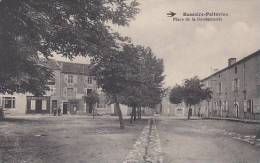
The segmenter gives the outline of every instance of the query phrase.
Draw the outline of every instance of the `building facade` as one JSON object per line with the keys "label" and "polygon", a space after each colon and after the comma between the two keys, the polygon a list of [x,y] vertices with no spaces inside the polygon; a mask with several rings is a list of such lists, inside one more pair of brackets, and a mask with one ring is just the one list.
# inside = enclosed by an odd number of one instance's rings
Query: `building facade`
{"label": "building facade", "polygon": [[16,93],[12,94],[0,94],[0,108],[3,108],[5,112],[6,115],[11,114],[20,115],[25,114],[26,110],[26,99],[27,95],[31,95],[29,94]]}
{"label": "building facade", "polygon": [[[169,116],[182,117],[187,117],[188,115],[188,108],[185,104],[184,102],[183,102],[179,104],[172,104],[169,99],[170,91],[170,89],[169,88],[167,92],[166,90],[166,95],[162,98],[161,105],[161,115]],[[190,116],[198,116],[199,110],[197,109],[199,109],[198,105],[195,105],[191,107],[192,111],[192,115]]]}
{"label": "building facade", "polygon": [[45,96],[38,97],[34,96],[27,96],[27,108],[26,113],[52,113],[56,110],[61,109],[61,113],[64,114],[89,113],[93,112],[83,98],[93,91],[97,91],[97,85],[94,77],[90,75],[89,69],[89,65],[85,64],[72,63],[50,60],[48,60],[47,64],[53,71],[54,75],[54,79],[51,81],[49,81],[49,86],[50,90],[46,92]]}
{"label": "building facade", "polygon": [[228,65],[227,67],[212,74],[201,81],[205,87],[210,88],[213,93],[211,99],[207,101],[203,101],[200,106],[201,112],[205,117],[229,117],[245,119],[260,119],[260,50],[236,62],[236,58],[230,58],[228,61]]}

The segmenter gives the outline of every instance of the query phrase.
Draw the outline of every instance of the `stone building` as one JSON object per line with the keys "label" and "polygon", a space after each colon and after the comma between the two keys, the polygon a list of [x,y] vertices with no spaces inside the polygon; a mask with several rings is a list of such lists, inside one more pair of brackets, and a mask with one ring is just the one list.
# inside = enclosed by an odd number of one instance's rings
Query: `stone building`
{"label": "stone building", "polygon": [[31,94],[13,93],[15,94],[0,94],[0,108],[3,108],[5,110],[5,114],[9,115],[10,114],[20,115],[25,114],[26,110],[26,96]]}
{"label": "stone building", "polygon": [[202,80],[201,81],[204,85],[212,90],[212,99],[208,101],[203,101],[201,104],[201,112],[203,116],[210,117],[231,117],[245,119],[260,119],[260,50],[236,62],[236,58],[230,58],[228,61],[228,65],[227,67],[216,72]]}
{"label": "stone building", "polygon": [[[169,99],[170,91],[170,89],[169,88],[166,92],[166,95],[162,98],[161,105],[161,115],[171,116],[182,117],[187,117],[188,115],[188,107],[186,106],[184,102],[183,102],[179,104],[172,104]],[[199,106],[197,105],[191,107],[192,111],[192,116],[198,116],[199,110]]]}
{"label": "stone building", "polygon": [[91,111],[84,99],[85,96],[93,91],[97,91],[97,86],[93,76],[90,75],[89,69],[89,65],[85,64],[71,63],[52,60],[49,60],[45,63],[53,70],[54,76],[54,80],[49,81],[49,86],[50,90],[46,92],[45,96],[38,97],[34,96],[27,96],[27,108],[26,113],[51,113],[55,110],[60,108],[63,114],[89,113],[93,112]]}

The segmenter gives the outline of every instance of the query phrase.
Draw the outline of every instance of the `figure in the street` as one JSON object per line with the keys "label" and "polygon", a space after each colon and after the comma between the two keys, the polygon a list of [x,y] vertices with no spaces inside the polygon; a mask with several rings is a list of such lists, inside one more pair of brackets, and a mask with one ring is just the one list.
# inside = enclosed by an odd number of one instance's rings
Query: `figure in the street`
{"label": "figure in the street", "polygon": [[58,108],[58,116],[61,116],[61,108]]}
{"label": "figure in the street", "polygon": [[4,111],[2,107],[0,105],[0,120],[3,120],[4,118]]}
{"label": "figure in the street", "polygon": [[57,114],[57,108],[54,108],[53,111],[55,117]]}
{"label": "figure in the street", "polygon": [[192,116],[192,110],[193,109],[189,108],[188,113],[188,119],[189,121],[191,114]]}

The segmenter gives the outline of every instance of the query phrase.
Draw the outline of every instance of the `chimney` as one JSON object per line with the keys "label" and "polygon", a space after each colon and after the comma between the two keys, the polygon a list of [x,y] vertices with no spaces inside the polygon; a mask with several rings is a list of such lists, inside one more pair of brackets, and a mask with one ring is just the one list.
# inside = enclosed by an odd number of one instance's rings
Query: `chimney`
{"label": "chimney", "polygon": [[210,73],[212,74],[217,72],[218,71],[220,70],[218,68],[214,68],[210,67]]}
{"label": "chimney", "polygon": [[228,66],[230,66],[234,64],[235,62],[236,64],[236,58],[229,58],[228,61]]}

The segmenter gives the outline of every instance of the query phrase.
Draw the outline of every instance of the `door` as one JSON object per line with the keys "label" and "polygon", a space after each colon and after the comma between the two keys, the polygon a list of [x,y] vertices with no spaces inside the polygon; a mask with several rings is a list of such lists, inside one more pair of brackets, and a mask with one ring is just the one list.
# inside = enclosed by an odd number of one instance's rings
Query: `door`
{"label": "door", "polygon": [[65,102],[63,104],[63,114],[68,114],[68,104],[69,103]]}
{"label": "door", "polygon": [[56,110],[56,112],[58,108],[57,107],[57,100],[52,100],[52,111]]}
{"label": "door", "polygon": [[237,104],[233,105],[235,106],[236,116],[237,119],[239,116],[239,105]]}
{"label": "door", "polygon": [[42,109],[42,100],[36,100],[35,108],[36,112],[37,113],[41,113]]}

